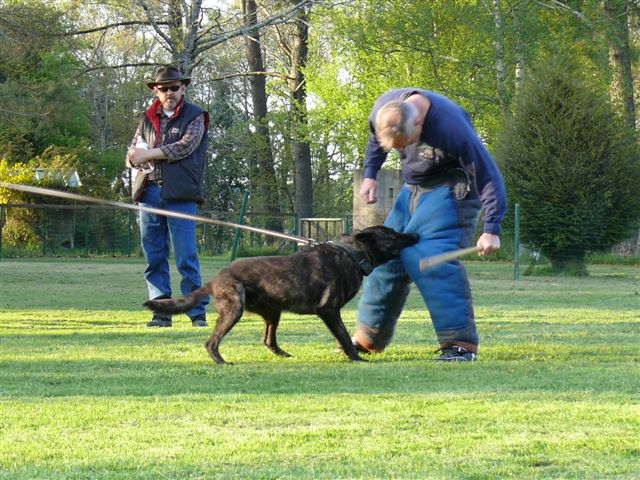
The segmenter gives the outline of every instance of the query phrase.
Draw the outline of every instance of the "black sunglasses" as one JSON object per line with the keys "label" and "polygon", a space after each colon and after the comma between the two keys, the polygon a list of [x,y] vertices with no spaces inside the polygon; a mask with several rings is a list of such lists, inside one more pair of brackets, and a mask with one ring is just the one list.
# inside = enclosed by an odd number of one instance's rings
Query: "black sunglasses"
{"label": "black sunglasses", "polygon": [[157,86],[156,88],[160,91],[164,93],[170,90],[174,92],[177,92],[181,87],[181,85],[176,85],[172,86]]}

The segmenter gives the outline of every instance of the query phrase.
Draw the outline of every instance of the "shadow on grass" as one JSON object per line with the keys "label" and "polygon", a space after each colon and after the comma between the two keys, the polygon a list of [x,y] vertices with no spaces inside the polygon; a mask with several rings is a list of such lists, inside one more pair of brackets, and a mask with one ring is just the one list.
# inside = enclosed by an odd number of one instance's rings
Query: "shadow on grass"
{"label": "shadow on grass", "polygon": [[553,362],[517,360],[509,361],[502,360],[453,365],[436,363],[424,358],[399,361],[382,357],[367,363],[351,363],[334,354],[335,358],[314,361],[277,359],[269,361],[250,361],[235,365],[215,365],[207,358],[201,361],[65,360],[7,360],[0,362],[0,398],[88,396],[92,397],[125,396],[141,397],[204,394],[208,395],[341,394],[431,394],[495,395],[526,393],[531,396],[552,392],[565,392],[574,396],[578,392],[587,392],[591,395],[611,393],[617,395],[638,393],[634,378],[638,370],[632,361],[627,364],[613,363],[587,364],[559,361]]}
{"label": "shadow on grass", "polygon": [[637,393],[638,336],[637,321],[620,322],[567,324],[564,319],[534,323],[505,320],[479,325],[484,339],[479,361],[472,364],[443,365],[432,361],[435,337],[427,320],[408,320],[398,326],[394,342],[383,354],[371,357],[370,363],[352,363],[335,350],[335,341],[317,318],[306,316],[299,319],[284,319],[279,332],[279,344],[296,357],[292,359],[277,358],[261,344],[263,324],[259,318],[244,319],[220,346],[223,358],[238,364],[231,366],[214,365],[203,346],[212,329],[195,329],[182,323],[171,329],[148,329],[132,320],[125,324],[84,322],[71,321],[58,325],[28,324],[15,321],[0,339],[0,398],[87,396],[161,396],[200,394],[401,394],[489,394],[557,392]]}

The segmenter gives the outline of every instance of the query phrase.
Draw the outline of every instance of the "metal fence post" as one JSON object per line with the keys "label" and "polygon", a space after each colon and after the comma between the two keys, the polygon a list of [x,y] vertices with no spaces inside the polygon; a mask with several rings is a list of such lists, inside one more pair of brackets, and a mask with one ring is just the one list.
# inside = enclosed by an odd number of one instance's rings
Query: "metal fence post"
{"label": "metal fence post", "polygon": [[[245,190],[242,204],[241,209],[238,220],[238,224],[242,225],[244,221],[244,217],[248,201],[249,196],[249,192]],[[235,259],[238,245],[240,240],[241,233],[241,229],[236,229],[234,241],[232,248],[231,256],[230,261],[233,261]]]}
{"label": "metal fence post", "polygon": [[3,247],[2,242],[3,237],[4,217],[4,210],[0,205],[0,261],[2,258],[2,251]]}
{"label": "metal fence post", "polygon": [[132,228],[132,211],[128,209],[127,215],[128,213],[128,220],[127,241],[127,256],[130,257],[132,248],[131,246]]}
{"label": "metal fence post", "polygon": [[207,244],[208,246],[207,237],[207,230],[208,232],[207,224],[203,224],[203,242],[202,251],[205,253],[209,253],[207,250]]}
{"label": "metal fence post", "polygon": [[42,246],[43,256],[47,257],[47,223],[48,221],[47,208],[43,209],[43,217],[42,232],[43,244]]}
{"label": "metal fence post", "polygon": [[519,281],[520,271],[519,259],[520,257],[520,206],[517,202],[515,205],[515,213],[514,211],[515,219],[514,246],[514,279]]}
{"label": "metal fence post", "polygon": [[[297,213],[293,213],[293,232],[292,230],[293,235],[300,235],[299,228],[299,218]],[[299,251],[299,247],[298,242],[294,242],[293,249],[294,253]]]}
{"label": "metal fence post", "polygon": [[85,253],[88,258],[89,255],[89,207],[86,207],[85,212]]}

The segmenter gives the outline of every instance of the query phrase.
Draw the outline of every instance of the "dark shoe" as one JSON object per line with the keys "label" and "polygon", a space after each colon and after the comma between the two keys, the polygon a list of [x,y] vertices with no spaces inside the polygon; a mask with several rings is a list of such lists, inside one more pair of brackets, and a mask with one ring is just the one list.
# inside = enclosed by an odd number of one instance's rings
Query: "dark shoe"
{"label": "dark shoe", "polygon": [[437,361],[474,361],[477,359],[477,355],[463,347],[453,345],[455,346],[449,346],[436,351],[437,352],[441,352],[441,355],[434,360]]}
{"label": "dark shoe", "polygon": [[206,322],[206,317],[203,313],[202,315],[198,315],[192,318],[191,319],[193,328],[194,327],[207,327],[208,325],[207,320]]}
{"label": "dark shoe", "polygon": [[156,315],[154,315],[151,321],[150,321],[145,325],[148,327],[172,327],[172,318],[170,317],[163,317]]}

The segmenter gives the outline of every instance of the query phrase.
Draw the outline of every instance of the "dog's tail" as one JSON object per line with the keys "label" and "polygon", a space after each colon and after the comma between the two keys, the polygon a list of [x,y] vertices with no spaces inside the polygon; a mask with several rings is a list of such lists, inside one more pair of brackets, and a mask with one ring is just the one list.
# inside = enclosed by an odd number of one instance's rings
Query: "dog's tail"
{"label": "dog's tail", "polygon": [[187,296],[175,299],[159,299],[146,301],[143,305],[154,312],[164,314],[174,314],[187,312],[197,306],[200,302],[201,298],[212,293],[212,287],[211,283],[207,283],[207,284],[195,290]]}

